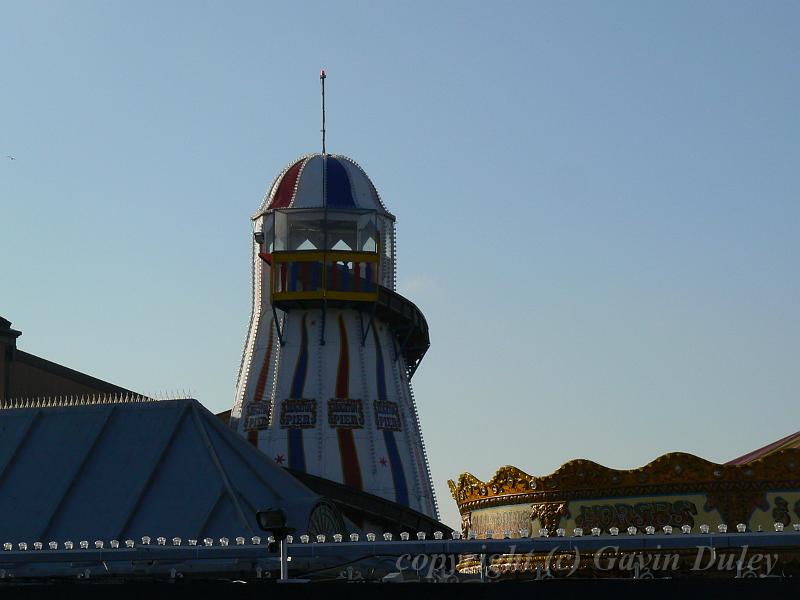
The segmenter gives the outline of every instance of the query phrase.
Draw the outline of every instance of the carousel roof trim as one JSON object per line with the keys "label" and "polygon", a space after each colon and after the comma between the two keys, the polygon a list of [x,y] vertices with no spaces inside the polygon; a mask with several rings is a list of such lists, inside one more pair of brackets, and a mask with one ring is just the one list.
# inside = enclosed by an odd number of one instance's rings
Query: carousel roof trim
{"label": "carousel roof trim", "polygon": [[658,489],[675,493],[679,488],[686,493],[719,487],[750,486],[753,482],[770,481],[791,483],[795,487],[800,486],[800,449],[787,448],[742,465],[713,463],[688,453],[676,452],[664,454],[640,468],[625,470],[612,469],[586,459],[570,460],[551,474],[539,477],[531,475],[511,465],[501,467],[489,481],[482,481],[470,473],[462,473],[457,481],[449,480],[448,484],[452,496],[460,508],[531,501],[531,499],[545,499],[552,495],[563,496],[568,493],[586,497],[590,494],[600,497],[630,495],[641,495],[647,486],[649,494]]}

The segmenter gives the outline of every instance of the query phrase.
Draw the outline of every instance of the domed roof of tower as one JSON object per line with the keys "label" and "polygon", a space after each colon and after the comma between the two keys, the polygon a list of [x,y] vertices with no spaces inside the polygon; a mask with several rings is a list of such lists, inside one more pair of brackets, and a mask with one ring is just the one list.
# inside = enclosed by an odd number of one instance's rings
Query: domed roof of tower
{"label": "domed roof of tower", "polygon": [[306,155],[294,161],[282,171],[274,181],[255,217],[274,209],[299,208],[312,208],[357,209],[376,210],[391,217],[374,185],[365,172],[355,161],[343,155],[314,153]]}

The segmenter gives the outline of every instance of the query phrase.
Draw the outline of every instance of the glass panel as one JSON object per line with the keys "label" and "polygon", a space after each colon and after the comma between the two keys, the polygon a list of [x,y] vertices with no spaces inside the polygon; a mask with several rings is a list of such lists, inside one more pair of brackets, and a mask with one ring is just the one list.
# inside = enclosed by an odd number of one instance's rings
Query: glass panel
{"label": "glass panel", "polygon": [[275,241],[274,246],[274,251],[283,251],[287,249],[288,235],[288,217],[285,212],[277,211],[274,214],[274,237]]}
{"label": "glass panel", "polygon": [[327,248],[336,250],[355,251],[357,247],[357,237],[358,215],[353,215],[343,214],[338,211],[334,213],[329,212],[326,225],[327,229]]}
{"label": "glass panel", "polygon": [[379,217],[379,225],[381,234],[379,239],[381,257],[380,260],[380,284],[390,289],[395,289],[395,267],[394,244],[394,221],[385,217]]}
{"label": "glass panel", "polygon": [[358,222],[358,250],[368,252],[377,252],[377,246],[378,234],[376,217],[374,213],[361,215]]}
{"label": "glass panel", "polygon": [[[330,250],[376,252],[381,245],[380,227],[386,227],[385,218],[377,216],[376,211],[310,210],[287,209],[274,211],[268,218],[274,219],[274,244],[272,251],[319,250],[324,248]],[[391,252],[391,245],[387,251]]]}
{"label": "glass panel", "polygon": [[262,224],[263,244],[259,250],[260,252],[271,253],[274,248],[274,215],[265,215],[262,219]]}
{"label": "glass panel", "polygon": [[386,259],[393,261],[393,250],[394,246],[393,241],[393,224],[389,219],[381,218],[381,228],[382,232],[381,247],[381,252]]}
{"label": "glass panel", "polygon": [[321,211],[305,211],[301,212],[293,212],[288,215],[288,239],[286,249],[290,251],[297,250],[310,250],[321,249],[323,246],[324,234],[323,225],[324,213]]}

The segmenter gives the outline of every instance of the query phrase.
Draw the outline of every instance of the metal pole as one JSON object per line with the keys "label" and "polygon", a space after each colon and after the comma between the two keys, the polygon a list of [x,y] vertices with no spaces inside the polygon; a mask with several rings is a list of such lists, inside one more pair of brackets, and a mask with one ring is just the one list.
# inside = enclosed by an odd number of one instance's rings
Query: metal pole
{"label": "metal pole", "polygon": [[284,582],[288,580],[288,549],[286,539],[282,538],[280,541],[280,577],[279,581]]}
{"label": "metal pole", "polygon": [[321,70],[320,76],[321,88],[321,95],[322,103],[321,107],[322,127],[321,131],[322,137],[322,155],[326,154],[326,127],[325,100],[325,83],[326,75],[325,70]]}

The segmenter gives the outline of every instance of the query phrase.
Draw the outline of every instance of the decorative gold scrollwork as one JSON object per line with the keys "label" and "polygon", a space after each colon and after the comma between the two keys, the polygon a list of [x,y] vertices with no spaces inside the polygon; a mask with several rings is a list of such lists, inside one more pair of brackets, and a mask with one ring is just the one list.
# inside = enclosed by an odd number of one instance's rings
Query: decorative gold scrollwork
{"label": "decorative gold scrollwork", "polygon": [[461,523],[462,537],[467,538],[471,528],[471,512],[466,512],[461,515]]}
{"label": "decorative gold scrollwork", "polygon": [[542,528],[546,528],[551,534],[554,534],[560,523],[562,517],[570,518],[566,503],[560,502],[532,504],[531,509],[530,518],[532,523],[538,519]]}
{"label": "decorative gold scrollwork", "polygon": [[[772,482],[780,482],[780,489],[800,489],[800,473],[792,467],[800,463],[800,448],[790,448],[769,455],[753,462],[740,465],[716,464],[692,455],[683,453],[668,453],[638,469],[626,470],[611,469],[588,460],[575,460],[568,462],[551,474],[543,477],[534,477],[513,466],[502,466],[489,481],[483,482],[470,473],[462,473],[456,482],[448,481],[451,493],[461,510],[513,503],[543,503],[591,497],[602,498],[672,494],[707,494],[711,504],[721,512],[729,523],[737,522],[743,515],[749,515],[756,506],[760,506],[757,496],[774,487]],[[741,503],[741,509],[733,509],[733,503]]]}

